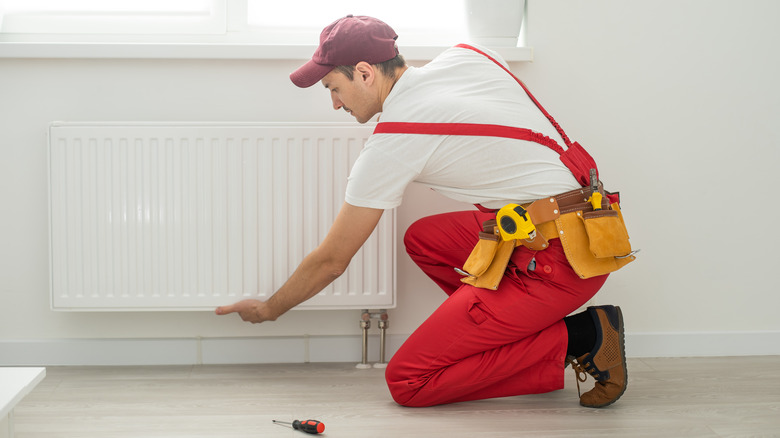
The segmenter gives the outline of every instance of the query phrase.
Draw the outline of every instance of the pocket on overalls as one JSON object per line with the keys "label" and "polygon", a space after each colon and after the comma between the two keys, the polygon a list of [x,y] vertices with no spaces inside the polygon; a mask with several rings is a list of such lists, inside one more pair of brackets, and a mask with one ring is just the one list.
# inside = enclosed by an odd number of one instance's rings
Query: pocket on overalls
{"label": "pocket on overalls", "polygon": [[475,324],[479,325],[485,322],[488,318],[486,313],[482,306],[483,306],[482,302],[478,298],[474,297],[469,303],[468,307],[467,312],[469,316]]}

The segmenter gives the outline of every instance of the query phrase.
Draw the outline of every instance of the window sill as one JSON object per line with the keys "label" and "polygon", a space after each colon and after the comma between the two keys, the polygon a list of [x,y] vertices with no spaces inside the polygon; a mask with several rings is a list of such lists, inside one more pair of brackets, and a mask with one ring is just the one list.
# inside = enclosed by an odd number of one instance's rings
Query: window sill
{"label": "window sill", "polygon": [[[40,58],[63,59],[83,58],[128,59],[236,59],[259,60],[308,60],[316,49],[315,45],[274,45],[250,43],[136,43],[102,42],[0,42],[0,58]],[[442,46],[403,46],[400,51],[408,61],[427,61],[432,59],[448,47]],[[490,47],[509,62],[533,60],[533,49],[528,47]]]}

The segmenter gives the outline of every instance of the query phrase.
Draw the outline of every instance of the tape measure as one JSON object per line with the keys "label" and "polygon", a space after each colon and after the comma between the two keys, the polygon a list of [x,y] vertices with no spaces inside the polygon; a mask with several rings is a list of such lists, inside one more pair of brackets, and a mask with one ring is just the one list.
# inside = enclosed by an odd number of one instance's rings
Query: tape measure
{"label": "tape measure", "polygon": [[521,206],[517,204],[507,204],[499,210],[496,217],[500,234],[503,240],[512,240],[517,239],[521,240],[535,237],[536,229],[530,218],[527,211]]}

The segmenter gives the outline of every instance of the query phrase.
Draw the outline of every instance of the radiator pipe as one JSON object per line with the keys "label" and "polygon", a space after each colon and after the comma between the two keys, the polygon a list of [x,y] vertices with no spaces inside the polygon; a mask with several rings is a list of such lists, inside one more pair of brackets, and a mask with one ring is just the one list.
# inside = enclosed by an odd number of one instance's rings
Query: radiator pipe
{"label": "radiator pipe", "polygon": [[360,325],[362,332],[362,358],[361,363],[356,365],[357,368],[364,369],[371,368],[371,366],[368,362],[367,354],[368,346],[368,330],[371,324],[369,315],[365,310],[361,318]]}
{"label": "radiator pipe", "polygon": [[380,354],[379,363],[374,364],[374,367],[381,368],[386,367],[387,362],[385,358],[386,344],[386,329],[389,328],[389,324],[387,320],[387,315],[385,312],[382,316],[386,319],[380,319],[378,326],[380,330]]}
{"label": "radiator pipe", "polygon": [[372,366],[376,368],[382,368],[386,367],[386,329],[389,328],[388,316],[387,311],[383,309],[377,312],[370,312],[366,309],[361,312],[360,326],[362,331],[362,362],[356,365],[357,368],[365,369],[373,367],[368,363],[368,331],[371,325],[370,319],[378,319],[378,327],[380,330],[380,361]]}

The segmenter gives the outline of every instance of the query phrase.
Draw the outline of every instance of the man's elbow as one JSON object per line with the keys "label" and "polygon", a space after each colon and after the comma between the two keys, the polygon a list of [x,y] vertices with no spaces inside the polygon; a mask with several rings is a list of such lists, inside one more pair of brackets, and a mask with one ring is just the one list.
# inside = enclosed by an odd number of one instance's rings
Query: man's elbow
{"label": "man's elbow", "polygon": [[342,257],[338,257],[325,251],[318,247],[311,255],[316,263],[320,266],[320,272],[326,274],[330,283],[340,277],[344,273],[348,267],[351,259],[345,259]]}
{"label": "man's elbow", "polygon": [[336,260],[333,260],[328,264],[328,268],[326,272],[328,273],[331,282],[336,280],[338,278],[345,272],[349,265],[349,261],[345,262]]}

